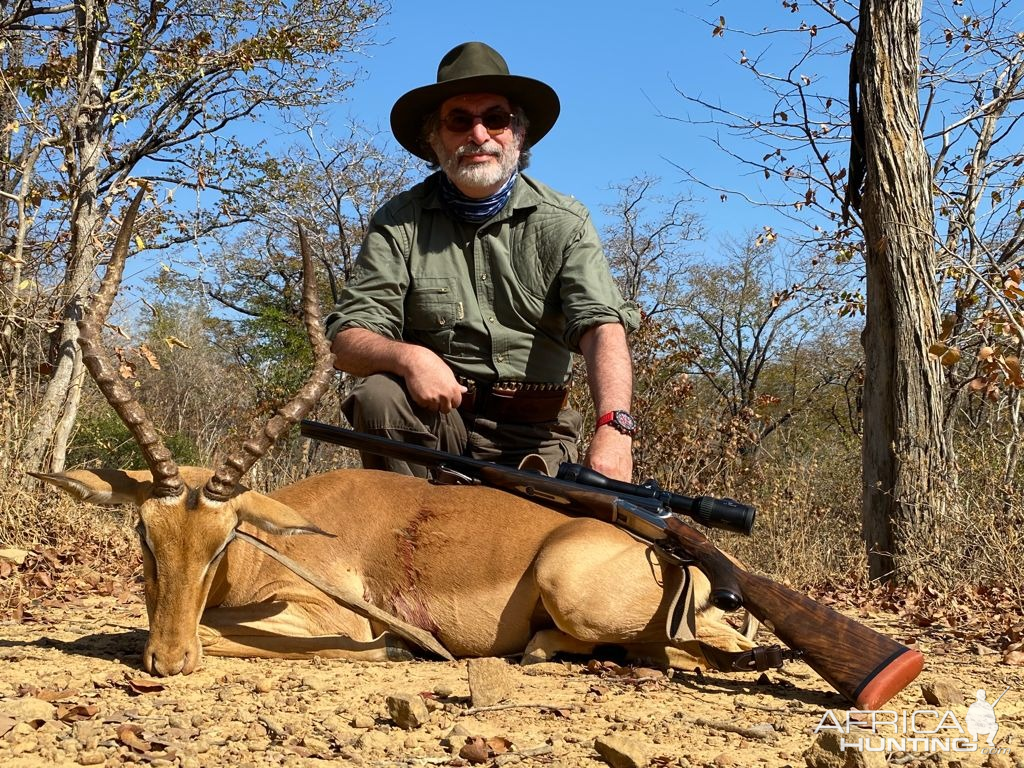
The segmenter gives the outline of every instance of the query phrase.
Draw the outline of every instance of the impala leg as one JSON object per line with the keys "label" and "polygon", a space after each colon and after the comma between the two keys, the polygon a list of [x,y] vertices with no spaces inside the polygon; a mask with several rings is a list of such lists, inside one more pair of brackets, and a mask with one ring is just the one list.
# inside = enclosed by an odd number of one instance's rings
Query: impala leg
{"label": "impala leg", "polygon": [[696,667],[707,669],[713,669],[702,654],[698,642],[687,642],[676,645],[666,645],[662,642],[653,644],[640,644],[628,647],[627,652],[630,659],[647,662],[659,668],[670,668],[686,670],[692,670]]}
{"label": "impala leg", "polygon": [[405,661],[414,658],[403,640],[392,633],[384,632],[374,636],[368,621],[352,615],[348,621],[332,621],[328,632],[315,631],[314,627],[325,625],[321,622],[311,622],[309,613],[294,604],[266,603],[255,605],[210,608],[204,613],[198,630],[204,653],[214,656],[249,658],[280,658],[301,659],[314,657],[369,661]]}
{"label": "impala leg", "polygon": [[[692,669],[696,666],[710,667],[699,650],[697,643],[685,643],[678,647],[668,646],[662,641],[655,643],[625,643],[621,645],[628,659],[632,662],[646,662],[662,668]],[[556,629],[538,631],[531,639],[524,652],[521,663],[525,665],[553,660],[557,654],[591,655],[600,644],[582,641]]]}
{"label": "impala leg", "polygon": [[557,628],[578,641],[595,644],[627,644],[666,641],[667,614],[672,597],[664,588],[660,564],[651,550],[639,547],[634,539],[624,532],[594,520],[579,518],[562,525],[545,540],[535,562],[535,571],[543,606]]}
{"label": "impala leg", "polygon": [[521,661],[523,665],[551,661],[558,653],[583,655],[590,654],[597,647],[595,643],[582,641],[558,629],[547,629],[536,632],[527,645]]}
{"label": "impala leg", "polygon": [[[560,527],[545,541],[535,563],[536,575],[544,608],[562,635],[539,633],[530,643],[531,660],[539,660],[557,650],[577,652],[572,648],[605,644],[622,645],[629,652],[650,657],[652,648],[668,646],[666,623],[674,591],[665,587],[662,566],[651,549],[638,548],[629,534],[588,519],[576,519]],[[691,567],[696,613],[696,635],[701,641],[728,651],[746,650],[753,646],[751,640],[728,623],[721,612],[709,605],[710,586],[706,577]],[[683,653],[692,659],[703,660],[696,648],[688,649],[681,643]]]}

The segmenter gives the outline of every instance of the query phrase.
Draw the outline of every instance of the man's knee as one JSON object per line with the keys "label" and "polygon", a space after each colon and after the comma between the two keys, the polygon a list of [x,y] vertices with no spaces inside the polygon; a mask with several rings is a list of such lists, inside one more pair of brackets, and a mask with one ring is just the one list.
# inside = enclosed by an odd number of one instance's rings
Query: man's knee
{"label": "man's knee", "polygon": [[351,424],[357,429],[379,428],[386,425],[391,425],[400,420],[407,421],[411,407],[408,395],[400,381],[389,374],[373,374],[359,381],[341,407]]}

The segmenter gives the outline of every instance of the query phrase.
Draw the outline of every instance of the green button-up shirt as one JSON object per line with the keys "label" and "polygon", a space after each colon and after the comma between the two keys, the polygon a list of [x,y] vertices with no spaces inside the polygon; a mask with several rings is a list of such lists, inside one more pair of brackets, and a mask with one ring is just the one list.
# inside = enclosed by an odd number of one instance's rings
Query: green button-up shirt
{"label": "green button-up shirt", "polygon": [[416,343],[430,348],[446,360],[456,374],[482,381],[507,380],[560,383],[566,380],[582,334],[593,325],[619,322],[630,332],[638,326],[639,314],[634,304],[622,301],[588,212],[581,203],[521,174],[504,209],[478,226],[459,221],[441,207],[436,174],[390,200],[373,217],[352,275],[327,323],[330,339],[343,328],[361,327],[391,339]]}

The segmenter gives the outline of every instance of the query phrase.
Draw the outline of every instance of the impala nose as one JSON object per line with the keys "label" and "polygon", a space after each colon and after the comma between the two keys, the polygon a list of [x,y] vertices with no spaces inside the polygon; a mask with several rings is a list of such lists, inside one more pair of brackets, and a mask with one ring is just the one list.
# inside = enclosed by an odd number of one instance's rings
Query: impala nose
{"label": "impala nose", "polygon": [[146,671],[157,676],[171,676],[179,674],[190,674],[195,670],[198,660],[198,654],[192,650],[186,650],[182,652],[173,652],[169,651],[159,652],[156,648],[146,647],[143,663]]}

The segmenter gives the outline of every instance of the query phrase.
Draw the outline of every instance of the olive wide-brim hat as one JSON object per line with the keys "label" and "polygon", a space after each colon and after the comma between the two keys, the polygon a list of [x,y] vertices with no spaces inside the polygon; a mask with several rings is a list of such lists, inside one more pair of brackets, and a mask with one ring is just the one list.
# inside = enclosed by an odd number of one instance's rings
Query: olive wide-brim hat
{"label": "olive wide-brim hat", "polygon": [[539,80],[510,74],[504,58],[490,46],[480,42],[468,42],[455,47],[443,57],[438,67],[436,83],[411,90],[397,100],[391,111],[391,125],[394,136],[403,147],[420,158],[434,162],[433,152],[424,144],[421,135],[425,117],[448,98],[467,93],[493,93],[502,95],[524,110],[529,120],[525,146],[533,146],[552,128],[560,112],[560,103],[557,95],[551,87]]}

